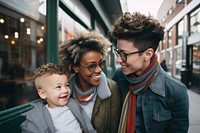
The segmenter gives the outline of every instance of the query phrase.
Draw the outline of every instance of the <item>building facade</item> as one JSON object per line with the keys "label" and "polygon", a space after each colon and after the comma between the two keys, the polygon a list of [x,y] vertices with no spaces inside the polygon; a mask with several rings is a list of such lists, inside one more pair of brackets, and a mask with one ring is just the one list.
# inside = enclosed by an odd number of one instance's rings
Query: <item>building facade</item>
{"label": "building facade", "polygon": [[158,53],[160,62],[165,58],[168,68],[168,73],[174,77],[181,80],[185,84],[189,87],[192,86],[200,89],[200,31],[200,0],[164,0],[158,12],[157,17],[161,23],[165,26],[165,33],[164,38],[160,45],[158,49]]}

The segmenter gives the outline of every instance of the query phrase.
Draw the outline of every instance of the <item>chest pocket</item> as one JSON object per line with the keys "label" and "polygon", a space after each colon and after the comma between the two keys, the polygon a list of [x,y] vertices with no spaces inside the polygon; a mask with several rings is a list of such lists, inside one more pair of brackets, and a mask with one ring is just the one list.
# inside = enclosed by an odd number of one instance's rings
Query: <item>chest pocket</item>
{"label": "chest pocket", "polygon": [[170,119],[171,119],[171,113],[166,101],[163,100],[165,99],[159,98],[158,99],[154,99],[153,106],[153,119],[158,122],[166,121]]}

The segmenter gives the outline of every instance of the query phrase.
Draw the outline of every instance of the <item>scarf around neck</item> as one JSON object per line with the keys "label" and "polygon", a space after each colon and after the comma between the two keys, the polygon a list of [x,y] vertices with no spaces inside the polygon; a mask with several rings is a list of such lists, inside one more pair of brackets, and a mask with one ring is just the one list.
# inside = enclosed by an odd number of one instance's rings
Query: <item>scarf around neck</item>
{"label": "scarf around neck", "polygon": [[85,94],[77,84],[78,80],[77,81],[78,77],[77,74],[71,75],[73,76],[69,79],[69,83],[72,94],[71,96],[74,98],[78,98],[77,97],[76,93],[78,92],[80,97],[82,97],[82,98],[88,95],[96,93],[95,94],[94,96],[96,96],[96,95],[102,99],[105,99],[111,96],[111,92],[108,86],[106,77],[104,73],[102,72],[101,71],[101,75],[100,84],[97,86],[92,86]]}
{"label": "scarf around neck", "polygon": [[119,133],[134,133],[135,131],[135,125],[136,101],[136,95],[145,92],[149,87],[149,86],[154,80],[157,74],[158,64],[157,60],[157,56],[155,53],[152,58],[152,60],[150,64],[145,70],[142,74],[141,76],[137,77],[134,75],[125,76],[125,78],[129,84],[129,90],[126,96],[123,104],[121,116],[119,126]]}

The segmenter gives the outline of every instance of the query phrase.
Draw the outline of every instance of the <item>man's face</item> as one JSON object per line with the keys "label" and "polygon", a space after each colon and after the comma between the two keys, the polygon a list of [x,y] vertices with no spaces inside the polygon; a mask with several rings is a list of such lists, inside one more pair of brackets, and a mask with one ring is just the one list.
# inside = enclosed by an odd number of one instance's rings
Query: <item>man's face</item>
{"label": "man's face", "polygon": [[[123,53],[126,57],[125,56],[126,61],[121,55],[117,56],[116,61],[118,63],[121,65],[122,71],[125,75],[128,75],[134,73],[139,76],[140,75],[141,75],[143,71],[147,68],[150,62],[151,61],[146,61],[146,50],[138,50],[135,46],[134,48],[134,43],[131,41],[122,39],[118,39],[117,46],[118,51]],[[138,51],[142,51],[140,52],[138,54]]]}

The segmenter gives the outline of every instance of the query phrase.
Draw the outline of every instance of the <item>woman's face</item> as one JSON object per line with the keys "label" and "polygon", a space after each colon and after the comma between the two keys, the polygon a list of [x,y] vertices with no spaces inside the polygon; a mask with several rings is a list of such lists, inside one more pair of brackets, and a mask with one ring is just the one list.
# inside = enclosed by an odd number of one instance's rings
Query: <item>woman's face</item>
{"label": "woman's face", "polygon": [[[85,91],[91,88],[91,86],[98,86],[100,82],[101,74],[103,66],[102,60],[102,56],[100,52],[94,51],[91,51],[87,52],[82,56],[80,61],[79,63],[80,65],[76,67],[75,68],[75,72],[77,72],[79,80],[79,84],[82,90]],[[98,67],[95,67],[96,66]]]}

